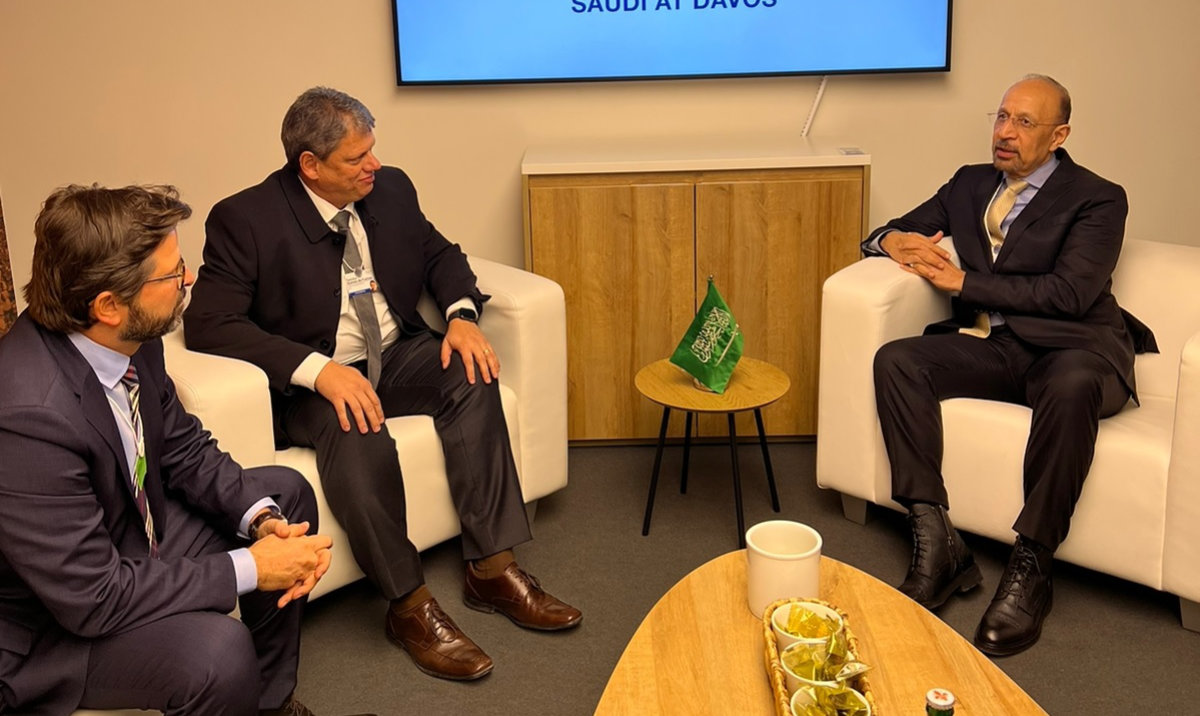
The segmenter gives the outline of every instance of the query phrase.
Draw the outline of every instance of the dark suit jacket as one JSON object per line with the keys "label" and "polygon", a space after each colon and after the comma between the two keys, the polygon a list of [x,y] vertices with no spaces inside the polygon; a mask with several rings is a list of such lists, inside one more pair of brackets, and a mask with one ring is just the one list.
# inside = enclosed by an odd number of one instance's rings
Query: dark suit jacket
{"label": "dark suit jacket", "polygon": [[[205,610],[228,612],[234,608],[237,596],[235,572],[229,557],[221,553],[186,559],[160,560],[149,558],[142,520],[134,499],[124,451],[110,406],[94,371],[65,335],[45,330],[23,313],[0,343],[0,553],[0,680],[16,699],[17,713],[70,713],[82,693],[89,655],[89,640],[136,627],[173,614]],[[246,510],[264,495],[248,494],[240,469],[181,406],[165,370],[161,341],[146,343],[133,358],[142,385],[140,406],[148,461],[146,492],[160,539],[172,529],[172,515],[185,508],[206,516],[215,529],[233,537]]]}
{"label": "dark suit jacket", "polygon": [[[287,394],[291,376],[302,361],[313,352],[333,356],[340,307],[342,238],[323,221],[295,171],[285,167],[269,175],[262,183],[220,201],[207,218],[203,264],[184,318],[186,344],[192,349],[239,358],[263,368],[273,389]],[[389,308],[407,334],[429,329],[416,310],[423,290],[427,288],[441,308],[470,295],[480,306],[487,298],[476,289],[476,279],[459,247],[445,239],[422,214],[413,184],[402,170],[385,166],[376,173],[373,192],[354,205],[366,229],[375,275]]]}
{"label": "dark suit jacket", "polygon": [[883,232],[894,229],[932,235],[939,231],[952,238],[966,276],[961,295],[952,299],[953,319],[928,327],[926,333],[949,331],[973,324],[977,311],[1000,312],[1015,335],[1032,344],[1045,347],[1084,349],[1101,355],[1115,367],[1128,388],[1136,397],[1134,370],[1135,338],[1138,350],[1155,350],[1153,337],[1147,328],[1120,308],[1111,291],[1111,278],[1121,250],[1128,207],[1125,190],[1075,163],[1061,147],[1056,153],[1061,163],[1011,226],[995,262],[982,217],[1003,175],[991,165],[963,166],[930,200],[873,232],[863,243],[863,249]]}

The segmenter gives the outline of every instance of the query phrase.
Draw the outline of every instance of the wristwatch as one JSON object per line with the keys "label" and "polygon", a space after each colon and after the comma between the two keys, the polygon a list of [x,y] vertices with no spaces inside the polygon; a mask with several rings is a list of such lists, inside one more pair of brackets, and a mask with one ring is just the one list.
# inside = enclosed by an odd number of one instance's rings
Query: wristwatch
{"label": "wristwatch", "polygon": [[269,506],[252,520],[248,527],[248,535],[252,541],[256,541],[259,537],[258,532],[262,525],[269,520],[282,520],[286,525],[287,519],[277,507],[273,506]]}
{"label": "wristwatch", "polygon": [[474,309],[468,308],[460,308],[449,314],[447,322],[454,319],[462,319],[474,323],[476,323],[478,319],[478,314]]}

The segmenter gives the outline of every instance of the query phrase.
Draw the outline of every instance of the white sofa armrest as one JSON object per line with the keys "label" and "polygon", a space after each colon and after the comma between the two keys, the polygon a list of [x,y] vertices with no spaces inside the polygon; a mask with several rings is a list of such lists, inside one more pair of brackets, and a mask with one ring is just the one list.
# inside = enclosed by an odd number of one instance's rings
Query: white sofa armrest
{"label": "white sofa armrest", "polygon": [[1163,567],[1163,589],[1191,601],[1200,602],[1200,333],[1195,333],[1185,344],[1182,351],[1176,400],[1171,454],[1166,495]]}
{"label": "white sofa armrest", "polygon": [[[818,485],[879,504],[890,502],[890,471],[876,415],[872,361],[878,348],[891,340],[920,334],[926,325],[950,316],[949,299],[921,277],[905,272],[887,257],[866,258],[832,275],[824,284],[822,302],[816,472]],[[947,239],[941,245],[953,251]]]}
{"label": "white sofa armrest", "polygon": [[206,429],[216,438],[221,449],[227,452],[242,466],[251,467],[275,464],[275,456],[270,394],[266,375],[257,367],[241,360],[190,351],[184,345],[183,332],[180,328],[163,338],[166,366],[183,407],[198,418]]}
{"label": "white sofa armrest", "polygon": [[[525,500],[532,501],[564,487],[567,481],[566,354],[565,303],[561,287],[552,280],[493,261],[472,257],[469,262],[478,277],[480,290],[493,296],[485,307],[480,324],[501,360],[501,382],[516,393],[520,409],[516,411],[521,444],[516,451]],[[164,338],[167,366],[185,408],[197,416],[225,450],[244,466],[275,464],[270,395],[266,375],[255,366],[242,361],[186,350],[181,329]],[[445,322],[427,295],[419,308],[431,326],[444,328]]]}
{"label": "white sofa armrest", "polygon": [[567,459],[567,365],[565,300],[562,288],[552,280],[520,269],[472,256],[470,265],[477,275],[480,290],[493,296],[484,309],[480,324],[501,360],[501,382],[512,388],[519,398],[520,469],[525,501],[532,501],[566,486],[568,474]]}
{"label": "white sofa armrest", "polygon": [[[565,299],[561,287],[550,279],[510,266],[478,257],[469,257],[470,264],[477,277],[479,289],[492,297],[485,305],[479,324],[501,361],[500,381],[517,395],[519,406],[516,416],[520,445],[514,446],[525,501],[530,502],[565,487],[567,482],[567,404]],[[419,309],[431,326],[444,326],[444,318],[438,315],[431,299],[426,297]]]}

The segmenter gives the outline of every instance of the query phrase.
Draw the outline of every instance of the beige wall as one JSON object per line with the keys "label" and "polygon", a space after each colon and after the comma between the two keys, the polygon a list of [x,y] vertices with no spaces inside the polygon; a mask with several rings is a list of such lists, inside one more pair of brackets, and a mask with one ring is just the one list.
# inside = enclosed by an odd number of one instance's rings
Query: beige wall
{"label": "beige wall", "polygon": [[[419,186],[426,214],[469,252],[517,265],[523,261],[518,166],[528,144],[598,139],[800,132],[819,79],[786,78],[405,88],[395,87],[389,0],[205,0],[201,1],[109,0],[102,2],[0,0],[0,186],[17,284],[26,283],[32,250],[32,223],[42,199],[56,186],[73,182],[177,184],[197,214],[181,231],[188,261],[199,263],[203,220],[214,201],[260,179],[283,162],[277,132],[283,110],[298,93],[315,83],[336,86],[364,100],[378,118],[379,156],[408,170]],[[1171,209],[1195,204],[1191,174],[1200,156],[1191,128],[1200,124],[1200,46],[1193,33],[1200,24],[1200,4],[1189,0],[1015,0],[1000,3],[959,0],[955,6],[951,74],[831,77],[811,134],[859,144],[873,155],[871,223],[880,223],[926,198],[961,163],[987,161],[990,126],[985,118],[1009,83],[1030,70],[1054,75],[1073,91],[1077,116],[1067,146],[1079,162],[1127,187],[1131,202],[1128,235],[1200,245],[1200,234],[1179,231]]]}

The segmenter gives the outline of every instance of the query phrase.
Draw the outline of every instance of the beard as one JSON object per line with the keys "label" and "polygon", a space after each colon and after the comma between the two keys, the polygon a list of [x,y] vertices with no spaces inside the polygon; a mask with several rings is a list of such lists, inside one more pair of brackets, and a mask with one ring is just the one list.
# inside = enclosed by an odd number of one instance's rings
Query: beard
{"label": "beard", "polygon": [[186,290],[180,292],[179,299],[170,314],[160,317],[152,315],[142,309],[139,303],[135,302],[131,304],[127,322],[122,328],[120,339],[131,342],[144,343],[161,337],[174,330],[180,324],[186,303],[185,298]]}

